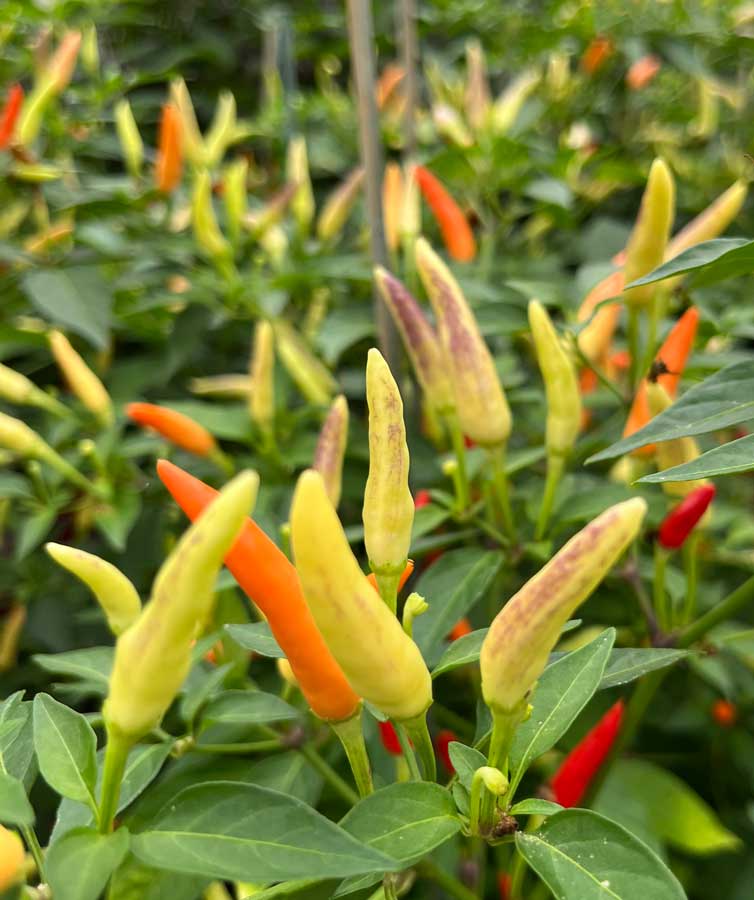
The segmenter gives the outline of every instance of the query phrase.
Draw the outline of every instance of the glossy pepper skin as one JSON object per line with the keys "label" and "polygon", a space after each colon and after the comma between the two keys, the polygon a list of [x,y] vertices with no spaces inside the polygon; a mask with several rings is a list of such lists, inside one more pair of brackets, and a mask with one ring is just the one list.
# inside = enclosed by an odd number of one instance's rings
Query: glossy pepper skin
{"label": "glossy pepper skin", "polygon": [[381,599],[363,573],[352,552],[338,517],[328,498],[321,476],[312,469],[300,476],[294,495],[291,511],[291,537],[296,567],[309,608],[328,646],[356,693],[368,700],[388,716],[399,721],[413,719],[423,714],[432,702],[431,678],[417,646],[403,630],[398,620]]}
{"label": "glossy pepper skin", "polygon": [[[271,629],[287,658],[303,693],[315,714],[326,720],[338,721],[350,718],[359,708],[359,698],[351,688],[320,633],[305,600],[295,568],[277,546],[252,519],[247,518],[235,543],[225,556],[225,563],[241,588],[266,616]],[[218,492],[165,459],[157,462],[157,475],[190,520],[194,521],[216,496]]]}
{"label": "glossy pepper skin", "polygon": [[466,217],[456,202],[439,180],[429,170],[422,166],[415,166],[414,174],[420,190],[439,225],[445,246],[451,258],[459,262],[470,262],[476,255],[476,244],[473,233]]}
{"label": "glossy pepper skin", "polygon": [[575,610],[592,592],[637,535],[647,508],[644,499],[634,498],[610,507],[568,541],[543,568],[528,581],[506,604],[493,621],[482,646],[480,658],[483,697],[495,714],[512,715],[528,695],[544,669],[550,652],[558,640],[562,627]]}
{"label": "glossy pepper skin", "polygon": [[150,428],[180,448],[199,456],[209,456],[218,448],[214,438],[209,431],[188,416],[160,405],[140,402],[129,403],[125,408],[126,415],[133,421],[141,426]]}
{"label": "glossy pepper skin", "polygon": [[6,148],[13,140],[16,125],[23,102],[24,98],[24,92],[22,86],[16,83],[9,88],[6,100],[0,118],[0,149]]}
{"label": "glossy pepper skin", "polygon": [[551,786],[555,801],[566,808],[578,806],[609,753],[620,731],[624,713],[624,703],[619,699],[566,757],[551,780]]}
{"label": "glossy pepper skin", "polygon": [[661,546],[668,550],[672,550],[680,548],[707,511],[715,496],[716,490],[714,484],[703,484],[690,493],[670,511],[661,524],[658,533],[658,540]]}
{"label": "glossy pepper skin", "polygon": [[212,603],[215,581],[225,555],[233,545],[255,500],[259,479],[255,472],[244,472],[234,478],[182,537],[155,577],[150,599],[137,620],[119,636],[103,714],[108,732],[133,743],[157,726],[174,699],[190,669],[192,645]]}

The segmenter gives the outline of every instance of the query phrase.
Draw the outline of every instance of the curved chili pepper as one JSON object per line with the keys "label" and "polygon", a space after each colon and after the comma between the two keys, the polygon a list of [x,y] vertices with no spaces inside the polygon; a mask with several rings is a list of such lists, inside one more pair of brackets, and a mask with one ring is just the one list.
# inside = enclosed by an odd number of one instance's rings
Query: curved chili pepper
{"label": "curved chili pepper", "polygon": [[16,122],[20,112],[24,97],[24,92],[22,86],[17,83],[12,85],[9,89],[6,101],[0,116],[0,149],[6,148],[13,138]]}
{"label": "curved chili pepper", "polygon": [[551,780],[551,786],[557,803],[567,808],[577,806],[581,801],[608,754],[619,733],[624,713],[624,704],[622,700],[618,700],[567,756]]}
{"label": "curved chili pepper", "polygon": [[140,402],[128,403],[125,409],[126,415],[137,424],[152,429],[177,446],[199,456],[208,456],[216,452],[217,446],[214,438],[209,431],[188,416],[163,406]]}
{"label": "curved chili pepper", "polygon": [[180,113],[173,103],[165,103],[162,108],[162,114],[160,124],[157,162],[155,172],[156,188],[163,193],[171,193],[180,182],[182,173],[182,134]]}
{"label": "curved chili pepper", "polygon": [[704,484],[691,492],[678,504],[674,507],[661,523],[658,534],[658,540],[661,546],[667,549],[676,549],[681,547],[697,524],[701,520],[715,496],[716,490],[714,484]]}
{"label": "curved chili pepper", "polygon": [[[324,719],[337,721],[349,718],[358,708],[359,700],[324,642],[304,598],[295,568],[281,551],[253,520],[247,518],[237,541],[225,558],[225,562],[241,588],[266,616],[271,629],[291,665],[300,687],[313,711]],[[158,460],[157,473],[164,485],[187,516],[193,521],[218,493],[214,489],[166,460]]]}
{"label": "curved chili pepper", "polygon": [[440,228],[446,248],[453,259],[460,262],[468,262],[474,259],[476,252],[476,244],[472,230],[465,215],[456,202],[441,183],[429,170],[422,166],[416,166],[414,170],[419,187]]}

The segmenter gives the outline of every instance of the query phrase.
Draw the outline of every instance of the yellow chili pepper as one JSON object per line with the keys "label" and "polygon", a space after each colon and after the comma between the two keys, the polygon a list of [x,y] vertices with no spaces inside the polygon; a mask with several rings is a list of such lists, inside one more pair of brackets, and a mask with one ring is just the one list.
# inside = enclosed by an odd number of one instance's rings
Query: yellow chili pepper
{"label": "yellow chili pepper", "polygon": [[223,183],[224,187],[223,196],[229,232],[234,243],[238,242],[241,233],[241,229],[247,208],[247,193],[248,159],[241,157],[224,168],[223,175]]}
{"label": "yellow chili pepper", "polygon": [[[682,437],[666,441],[660,442],[655,445],[655,454],[658,470],[663,470],[690,462],[699,457],[700,451],[696,440],[692,437]],[[658,383],[647,382],[647,399],[651,416],[656,416],[672,405],[673,401],[664,387]],[[665,493],[674,497],[683,497],[702,485],[708,483],[707,478],[698,480],[662,483],[662,487]]]}
{"label": "yellow chili pepper", "polygon": [[70,416],[68,409],[54,398],[39,388],[27,377],[5,365],[0,364],[0,397],[12,403],[37,407],[46,410],[62,417]]}
{"label": "yellow chili pepper", "polygon": [[526,70],[516,77],[494,101],[492,107],[490,115],[491,129],[495,135],[503,135],[508,133],[515,122],[524,104],[541,80],[541,73],[537,70]]}
{"label": "yellow chili pepper", "polygon": [[105,613],[110,629],[117,637],[136,621],[141,611],[141,602],[137,591],[132,583],[120,570],[110,563],[88,552],[72,547],[50,542],[45,545],[46,551],[58,564],[72,573],[89,587]]}
{"label": "yellow chili pepper", "polygon": [[337,383],[327,368],[311,351],[303,339],[286,320],[275,320],[273,325],[278,356],[289,374],[305,397],[316,405],[328,405],[337,387]]}
{"label": "yellow chili pepper", "polygon": [[129,102],[125,97],[115,105],[114,113],[116,128],[121,148],[128,172],[135,178],[140,178],[144,154],[144,148],[142,139]]}
{"label": "yellow chili pepper", "polygon": [[196,174],[192,197],[192,222],[194,233],[197,243],[207,256],[218,261],[225,260],[232,256],[231,246],[221,232],[216,219],[212,203],[211,177],[207,170],[202,170]]}
{"label": "yellow chili pepper", "polygon": [[59,368],[71,390],[88,410],[94,414],[105,426],[111,425],[114,418],[111,398],[100,380],[71,345],[65,335],[53,329],[47,337],[54,357]]}
{"label": "yellow chili pepper", "polygon": [[315,213],[315,204],[308,163],[307,146],[303,136],[296,136],[290,140],[287,151],[286,174],[287,180],[296,184],[296,191],[290,203],[291,209],[301,234],[307,234]]}
{"label": "yellow chili pepper", "polygon": [[81,51],[82,62],[88,74],[96,77],[99,73],[100,63],[100,58],[96,25],[91,23],[85,27],[82,38]]}
{"label": "yellow chili pepper", "polygon": [[431,677],[416,645],[404,632],[398,620],[382,601],[358,565],[319,473],[309,470],[300,476],[294,495],[291,513],[291,536],[296,567],[307,602],[322,636],[355,692],[371,702],[384,713],[400,721],[422,716],[432,701]]}
{"label": "yellow chili pepper", "polygon": [[322,476],[328,496],[333,506],[337,508],[341,495],[343,462],[348,436],[349,412],[345,395],[339,395],[333,403],[320,431],[314,455],[313,467]]}
{"label": "yellow chili pepper", "polygon": [[474,143],[474,138],[456,109],[445,102],[432,103],[431,109],[434,125],[439,135],[448,140],[457,146],[466,149],[472,147]]}
{"label": "yellow chili pepper", "polygon": [[383,179],[382,191],[383,221],[386,245],[390,251],[396,251],[400,245],[401,235],[401,220],[403,200],[403,175],[400,165],[394,162],[388,162],[385,167]]}
{"label": "yellow chili pepper", "polygon": [[491,104],[489,85],[487,76],[486,63],[483,48],[478,40],[471,40],[466,43],[465,51],[466,59],[466,83],[464,101],[466,119],[474,130],[478,131],[484,127],[487,122]]}
{"label": "yellow chili pepper", "polygon": [[351,212],[360,192],[364,178],[364,168],[360,166],[351,172],[343,182],[327,199],[317,221],[316,232],[319,239],[324,242],[332,240],[341,232],[346,221]]}
{"label": "yellow chili pepper", "polygon": [[206,135],[204,144],[205,152],[205,164],[210,168],[216,167],[222,159],[228,146],[234,141],[236,133],[236,101],[231,91],[223,91],[218,98],[212,122]]}
{"label": "yellow chili pepper", "polygon": [[0,890],[5,891],[22,882],[25,854],[24,844],[16,833],[0,825]]}
{"label": "yellow chili pepper", "polygon": [[254,334],[253,351],[250,368],[251,390],[249,397],[249,410],[252,421],[262,430],[269,433],[273,427],[275,413],[274,372],[275,357],[274,350],[274,335],[272,326],[267,320],[262,320],[257,323]]}
{"label": "yellow chili pepper", "polygon": [[203,138],[199,129],[192,101],[187,87],[182,77],[171,82],[170,89],[171,99],[178,111],[181,123],[182,148],[187,159],[195,168],[203,167],[206,162],[206,156]]}

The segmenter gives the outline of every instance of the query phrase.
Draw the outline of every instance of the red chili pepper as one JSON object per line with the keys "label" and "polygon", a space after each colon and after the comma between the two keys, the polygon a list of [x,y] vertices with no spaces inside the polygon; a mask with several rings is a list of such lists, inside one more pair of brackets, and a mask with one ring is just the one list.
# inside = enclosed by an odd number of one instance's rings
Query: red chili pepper
{"label": "red chili pepper", "polygon": [[476,245],[474,235],[466,217],[456,202],[439,180],[429,170],[422,166],[416,166],[414,170],[418,185],[438,224],[448,253],[455,261],[466,262],[473,260],[476,254]]}
{"label": "red chili pepper", "polygon": [[498,888],[500,900],[510,900],[510,892],[512,884],[512,878],[510,874],[504,873],[498,873]]}
{"label": "red chili pepper", "polygon": [[738,710],[736,705],[730,701],[722,699],[717,699],[712,706],[711,713],[716,723],[722,727],[727,728],[731,728],[736,722],[738,718]]}
{"label": "red chili pepper", "polygon": [[5,105],[0,116],[0,149],[6,148],[12,139],[17,119],[20,112],[24,97],[24,92],[22,86],[17,83],[11,86],[9,90]]}
{"label": "red chili pepper", "polygon": [[705,484],[692,491],[677,505],[673,508],[660,525],[658,539],[661,546],[670,550],[680,548],[686,540],[691,532],[703,516],[714,498],[716,490],[713,484]]}
{"label": "red chili pepper", "polygon": [[428,505],[432,502],[430,492],[425,489],[421,489],[417,494],[414,500],[415,509],[420,509]]}
{"label": "red chili pepper", "polygon": [[439,731],[435,738],[435,747],[439,758],[450,775],[455,774],[455,769],[450,758],[449,751],[449,743],[458,741],[457,735],[452,731],[447,729]]}
{"label": "red chili pepper", "polygon": [[378,721],[378,727],[382,744],[386,751],[392,755],[398,756],[402,755],[402,751],[398,737],[393,724],[389,721]]}
{"label": "red chili pepper", "polygon": [[567,808],[577,806],[583,798],[609,752],[619,732],[624,712],[624,703],[619,699],[567,756],[551,780],[551,786],[556,802]]}
{"label": "red chili pepper", "polygon": [[453,626],[448,636],[450,641],[455,641],[462,637],[471,633],[473,629],[469,621],[465,616]]}

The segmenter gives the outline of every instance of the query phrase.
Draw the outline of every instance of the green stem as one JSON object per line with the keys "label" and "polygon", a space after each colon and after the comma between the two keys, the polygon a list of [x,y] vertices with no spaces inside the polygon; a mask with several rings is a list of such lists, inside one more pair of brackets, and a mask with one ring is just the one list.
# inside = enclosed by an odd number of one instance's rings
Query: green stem
{"label": "green stem", "polygon": [[754,599],[754,575],[726,598],[682,631],[677,643],[679,647],[686,648],[702,637],[719,623],[731,618]]}
{"label": "green stem", "polygon": [[[488,755],[488,766],[498,769],[508,778],[508,756],[516,728],[523,717],[515,710],[509,713],[502,713],[492,709],[493,724]],[[515,785],[511,785],[511,790],[515,790]]]}
{"label": "green stem", "polygon": [[655,612],[661,631],[667,631],[670,627],[670,617],[666,587],[666,569],[668,554],[658,541],[655,546],[654,559],[653,598]]}
{"label": "green stem", "polygon": [[243,743],[219,744],[195,744],[190,748],[192,752],[211,754],[238,755],[243,755],[251,753],[266,752],[283,749],[283,746],[278,738],[260,741]]}
{"label": "green stem", "polygon": [[547,469],[545,486],[536,527],[535,540],[541,540],[545,537],[556,494],[564,469],[565,461],[563,455],[548,455]]}
{"label": "green stem", "polygon": [[407,734],[406,731],[400,723],[395,723],[395,731],[404,757],[408,767],[410,778],[413,781],[422,781],[421,774],[418,766],[415,753]]}
{"label": "green stem", "polygon": [[464,441],[464,436],[457,418],[455,414],[450,414],[446,417],[451,439],[452,445],[458,468],[455,479],[459,512],[464,513],[470,505],[470,489],[466,464],[466,449]]}
{"label": "green stem", "polygon": [[341,742],[349,762],[360,796],[365,797],[374,792],[370,763],[364,739],[362,727],[362,713],[360,708],[358,712],[347,720],[330,723],[333,730]]}
{"label": "green stem", "polygon": [[380,569],[373,569],[377,583],[380,596],[392,613],[396,615],[397,609],[397,601],[398,587],[401,575],[405,567],[405,561],[400,567],[387,567]]}
{"label": "green stem", "polygon": [[41,883],[46,881],[43,852],[35,831],[33,827],[29,826],[22,826],[21,831],[25,841],[34,860]]}
{"label": "green stem", "polygon": [[504,444],[499,446],[487,448],[492,470],[492,480],[495,497],[499,506],[503,530],[511,541],[516,542],[516,531],[511,508],[507,473],[505,467],[505,457],[506,449]]}
{"label": "green stem", "polygon": [[425,780],[434,782],[437,778],[436,763],[434,750],[428,729],[425,712],[413,718],[400,722],[413,742],[421,763]]}
{"label": "green stem", "polygon": [[680,625],[686,625],[693,618],[697,605],[698,575],[698,562],[699,534],[695,531],[689,537],[683,549],[686,574],[686,595],[682,611]]}
{"label": "green stem", "polygon": [[643,354],[641,352],[641,310],[633,304],[628,304],[628,328],[627,328],[630,358],[630,384],[632,388],[635,388],[640,378]]}
{"label": "green stem", "polygon": [[98,826],[101,834],[109,834],[113,829],[113,821],[116,815],[122,782],[128,755],[132,742],[118,732],[108,729],[102,784],[98,814]]}
{"label": "green stem", "polygon": [[350,805],[354,805],[360,800],[359,796],[321,756],[311,745],[304,744],[298,749],[301,754],[324,779],[342,799]]}
{"label": "green stem", "polygon": [[433,862],[429,860],[424,860],[417,865],[417,870],[420,875],[430,879],[447,892],[450,896],[459,900],[478,900],[478,895],[465,886],[455,878],[446,872]]}

